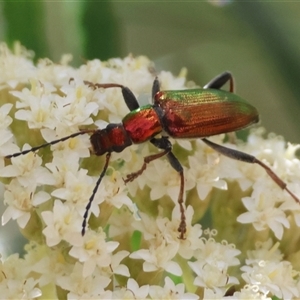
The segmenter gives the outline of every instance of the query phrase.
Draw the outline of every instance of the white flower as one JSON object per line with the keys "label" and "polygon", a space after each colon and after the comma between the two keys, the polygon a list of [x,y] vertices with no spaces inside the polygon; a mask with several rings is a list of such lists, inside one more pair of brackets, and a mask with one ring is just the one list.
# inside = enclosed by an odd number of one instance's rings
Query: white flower
{"label": "white flower", "polygon": [[61,123],[67,126],[82,125],[89,125],[93,123],[93,119],[89,115],[98,113],[98,107],[97,103],[88,101],[90,100],[85,97],[89,96],[84,94],[84,91],[87,91],[87,88],[83,89],[70,89],[67,85],[67,89],[61,88],[63,93],[66,89],[68,92],[66,96],[60,97],[55,98],[55,104],[57,108],[54,114],[55,119],[60,120],[60,124]]}
{"label": "white flower", "polygon": [[54,186],[56,187],[60,187],[64,185],[65,181],[66,173],[70,172],[71,173],[76,174],[76,172],[78,172],[79,167],[78,156],[76,152],[67,151],[65,154],[61,155],[60,156],[61,152],[60,150],[58,154],[56,151],[52,161],[52,162],[45,164],[46,167],[50,170],[55,181]]}
{"label": "white flower", "polygon": [[213,289],[216,291],[220,290],[223,294],[227,289],[227,288],[234,284],[238,284],[238,279],[232,276],[228,276],[228,268],[239,264],[239,260],[235,256],[241,253],[239,250],[235,249],[232,245],[228,245],[225,241],[221,244],[216,242],[211,238],[204,243],[202,245],[199,249],[195,251],[195,256],[197,260],[193,262],[187,262],[190,266],[197,275],[194,281],[195,285],[207,288]]}
{"label": "white flower", "polygon": [[12,119],[8,114],[10,111],[13,105],[10,103],[6,103],[8,104],[3,104],[0,108],[0,128],[1,130],[6,129],[7,129],[10,124],[11,124],[13,120]]}
{"label": "white flower", "polygon": [[63,255],[60,248],[49,249],[46,245],[40,245],[33,243],[29,244],[31,245],[27,245],[26,249],[28,253],[25,258],[27,263],[32,271],[39,275],[39,285],[41,288],[50,284],[51,285],[60,284],[59,278],[71,269],[73,269],[73,265],[67,264],[63,257]]}
{"label": "white flower", "polygon": [[272,298],[266,296],[268,295],[261,293],[256,285],[250,286],[252,285],[246,285],[245,287],[240,290],[242,291],[236,291],[233,296],[230,296],[223,299],[234,300],[245,300],[243,299],[252,300],[272,300]]}
{"label": "white flower", "polygon": [[239,283],[238,279],[234,277],[227,274],[226,270],[221,270],[216,266],[210,265],[208,264],[201,267],[200,267],[195,263],[189,263],[189,264],[193,270],[197,275],[193,283],[197,286],[213,289],[216,291],[221,291],[219,292],[225,293],[228,288],[229,287],[235,284],[239,284]]}
{"label": "white flower", "polygon": [[242,276],[244,280],[248,283],[253,285],[257,285],[262,293],[270,293],[274,295],[279,298],[287,299],[291,299],[291,297],[299,297],[300,293],[297,285],[298,281],[295,277],[299,276],[297,271],[296,273],[292,268],[292,265],[286,261],[279,262],[265,261],[258,261],[250,266],[245,266],[240,269],[245,272]]}
{"label": "white flower", "polygon": [[20,83],[27,83],[28,79],[34,76],[36,68],[33,63],[31,59],[33,56],[33,52],[26,49],[17,41],[14,45],[14,50],[12,53],[4,42],[0,44],[0,63],[1,67],[0,80],[0,90],[8,86],[14,88]]}
{"label": "white flower", "polygon": [[[242,214],[236,219],[242,223],[252,223],[256,230],[260,231],[265,229],[269,227],[274,233],[277,238],[281,239],[284,231],[284,227],[289,228],[290,224],[285,214],[281,208],[276,206],[276,202],[278,202],[278,193],[275,194],[271,189],[266,192],[265,191],[267,183],[260,181],[254,184],[254,190],[251,197],[246,197],[242,199],[243,203],[249,211]],[[281,194],[282,192],[279,190]]]}
{"label": "white flower", "polygon": [[38,298],[43,295],[40,289],[36,287],[38,281],[33,279],[32,277],[25,279],[9,279],[5,280],[5,282],[0,283],[0,290],[1,298],[4,299],[31,299]]}
{"label": "white flower", "polygon": [[43,218],[46,225],[45,229],[43,231],[44,236],[45,234],[47,245],[50,247],[57,245],[61,240],[65,240],[74,245],[78,244],[82,238],[80,233],[81,231],[82,221],[81,216],[77,213],[75,209],[70,207],[67,203],[63,203],[59,200],[55,200],[53,208],[53,212],[51,211],[43,211],[41,214]]}
{"label": "white flower", "polygon": [[121,251],[116,252],[118,253],[112,255],[111,259],[111,263],[109,267],[107,268],[106,269],[107,273],[112,275],[115,274],[116,274],[128,277],[130,276],[130,273],[128,267],[125,265],[120,263],[123,259],[129,255],[129,252],[125,250],[121,250]]}
{"label": "white flower", "polygon": [[[79,213],[83,216],[89,198],[92,194],[95,184],[94,180],[89,176],[87,174],[87,170],[81,169],[73,173],[73,172],[68,171],[65,174],[64,183],[65,183],[64,187],[55,190],[50,194],[53,196],[65,200],[77,209]],[[105,200],[99,197],[95,197],[91,207],[91,211],[95,216],[99,216],[99,204]]]}
{"label": "white flower", "polygon": [[19,150],[17,149],[12,148],[11,139],[12,141],[13,136],[12,132],[8,128],[11,123],[12,123],[12,119],[8,114],[12,108],[12,104],[8,103],[3,105],[0,108],[0,155],[2,156],[7,155],[13,152],[9,152],[11,151],[15,151]]}
{"label": "white flower", "polygon": [[150,286],[149,293],[151,299],[180,299],[184,300],[193,299],[200,299],[198,298],[200,297],[195,294],[191,293],[185,293],[185,287],[183,283],[182,283],[175,285],[173,281],[168,277],[165,278],[165,283],[164,287],[158,286]]}
{"label": "white flower", "polygon": [[129,278],[127,282],[127,286],[119,289],[116,289],[113,293],[113,299],[122,299],[126,300],[133,299],[138,299],[142,300],[147,298],[149,291],[149,285],[144,285],[140,287],[139,286],[137,282],[133,279]]}
{"label": "white flower", "polygon": [[203,142],[200,141],[196,143],[197,147],[196,151],[193,155],[188,157],[189,165],[190,167],[186,173],[187,181],[187,189],[192,189],[196,184],[198,195],[201,200],[205,199],[212,189],[214,187],[226,190],[227,188],[227,184],[224,180],[220,179],[220,176],[218,172],[218,165],[220,161],[220,155],[216,152],[206,146]]}
{"label": "white flower", "polygon": [[86,277],[82,276],[83,271],[83,267],[81,263],[76,262],[73,269],[71,273],[59,277],[57,281],[59,286],[65,290],[69,291],[68,295],[68,299],[109,299],[107,294],[104,290],[111,281],[108,277],[103,276],[97,269],[91,275]]}
{"label": "white flower", "polygon": [[2,299],[32,299],[40,297],[42,294],[41,290],[37,287],[38,285],[38,280],[33,278],[30,272],[30,268],[25,260],[20,258],[17,254],[13,254],[4,261],[0,261],[1,276],[0,277],[0,294]]}
{"label": "white flower", "polygon": [[279,242],[273,244],[272,239],[268,239],[267,241],[263,242],[259,242],[259,241],[255,243],[255,250],[251,250],[247,251],[247,263],[250,264],[253,262],[257,262],[257,260],[270,260],[279,262],[283,259],[283,255],[278,248],[280,246]]}
{"label": "white flower", "polygon": [[146,241],[148,241],[148,249],[142,249],[132,254],[131,258],[140,258],[145,259],[144,268],[150,269],[152,268],[157,269],[162,267],[161,264],[169,264],[167,267],[174,268],[174,272],[181,272],[177,269],[177,265],[167,261],[175,258],[176,252],[186,259],[190,258],[194,255],[194,251],[203,243],[201,239],[202,232],[200,224],[191,225],[193,214],[193,209],[190,205],[186,211],[186,217],[187,231],[185,235],[185,239],[179,239],[178,227],[180,223],[180,213],[178,205],[176,205],[173,210],[172,215],[172,220],[159,216],[154,219],[143,213],[139,213],[141,220],[137,220],[132,224],[134,228],[142,232]]}
{"label": "white flower", "polygon": [[24,88],[22,92],[16,91],[11,92],[11,94],[18,98],[19,98],[20,102],[17,102],[16,107],[21,109],[16,111],[15,118],[17,119],[27,121],[29,128],[40,128],[45,127],[53,129],[55,126],[55,120],[53,114],[54,101],[57,96],[51,93],[56,89],[52,86],[46,85],[42,85],[39,81],[35,80],[31,80],[31,89]]}
{"label": "white flower", "polygon": [[15,178],[10,183],[6,190],[4,194],[4,202],[9,205],[2,216],[2,225],[5,225],[10,219],[17,220],[18,225],[22,228],[25,228],[29,220],[34,207],[36,207],[40,204],[45,202],[50,199],[50,195],[44,191],[40,191],[35,194],[36,188],[34,185],[32,186],[23,187]]}
{"label": "white flower", "polygon": [[185,84],[186,80],[186,70],[182,70],[182,72],[179,77],[174,77],[171,72],[163,71],[160,74],[160,79],[161,89],[166,90],[179,90],[184,89],[186,88]]}
{"label": "white flower", "polygon": [[[203,300],[210,300],[217,299],[215,300],[226,299],[227,299],[227,297],[225,298],[224,295],[224,290],[218,289],[214,289],[204,288],[204,293]],[[246,299],[248,300],[248,298],[244,298]]]}
{"label": "white flower", "polygon": [[[151,217],[145,213],[139,212],[140,219],[139,220],[135,220],[132,224],[132,227],[136,230],[138,230],[143,233],[144,237],[145,240],[149,240],[154,239],[158,236],[161,237],[161,235],[158,229],[157,219]],[[168,220],[164,221],[167,222],[167,221]]]}
{"label": "white flower", "polygon": [[283,299],[290,299],[293,297],[299,298],[300,294],[299,286],[298,282],[299,272],[295,270],[290,262],[282,260],[282,256],[277,249],[278,243],[272,247],[271,241],[270,240],[264,243],[257,244],[256,249],[247,253],[250,259],[246,259],[246,265],[240,269],[244,272],[242,276],[245,281],[251,285],[256,285],[261,293],[265,294],[269,293]]}
{"label": "white flower", "polygon": [[[193,207],[189,205],[186,209],[185,214],[186,219],[185,220],[187,226],[186,230],[185,238],[182,240],[178,240],[179,235],[178,230],[178,225],[180,224],[181,218],[180,210],[178,205],[176,205],[173,210],[172,215],[172,222],[167,223],[167,226],[173,228],[173,232],[172,239],[167,240],[178,243],[179,243],[179,247],[178,252],[179,255],[186,259],[191,259],[194,255],[196,250],[200,248],[203,244],[202,235],[203,232],[200,224],[196,224],[192,225],[192,220],[194,215],[194,211]],[[162,235],[165,237],[168,236],[166,231],[162,231]]]}
{"label": "white flower", "polygon": [[119,172],[113,171],[112,172],[110,176],[108,176],[104,177],[100,186],[97,193],[101,198],[105,200],[106,203],[119,209],[123,206],[121,205],[126,205],[129,209],[133,210],[132,206],[133,206],[132,200],[128,197],[126,191],[126,187],[121,177]]}
{"label": "white flower", "polygon": [[134,252],[128,257],[135,259],[140,259],[144,260],[143,267],[144,272],[153,272],[159,270],[165,270],[170,273],[179,276],[183,273],[178,263],[172,261],[176,254],[178,250],[178,244],[175,243],[169,244],[162,240],[160,244],[150,244],[148,249],[142,249]]}
{"label": "white flower", "polygon": [[[43,160],[39,156],[32,152],[31,152],[26,155],[21,155],[17,157],[12,157],[11,160],[12,164],[5,167],[0,170],[0,177],[16,177],[20,184],[25,187],[32,186],[36,186],[42,184],[48,184],[50,185],[54,183],[53,178],[47,169],[41,166]],[[29,148],[27,144],[23,148],[23,150],[27,150]]]}
{"label": "white flower", "polygon": [[150,196],[151,200],[156,200],[161,198],[165,195],[169,196],[175,204],[177,203],[179,191],[180,183],[180,177],[178,173],[173,169],[168,161],[164,159],[159,159],[152,162],[148,167],[145,172],[146,173],[140,176],[146,176],[147,180],[147,184],[150,188]]}
{"label": "white flower", "polygon": [[[132,227],[142,232],[145,240],[152,242],[155,244],[159,243],[163,240],[168,243],[173,243],[177,245],[176,247],[178,247],[180,243],[184,243],[184,240],[179,239],[179,235],[178,228],[181,220],[181,216],[178,203],[174,208],[172,214],[172,221],[167,218],[159,215],[155,218],[150,218],[147,214],[140,212],[138,214],[140,218],[135,220],[132,225]],[[193,215],[193,209],[190,207],[188,207],[186,216],[187,230],[187,236],[189,235],[189,231],[191,227],[191,222]],[[192,244],[197,243],[195,239]],[[186,244],[189,245],[189,239]],[[162,210],[160,207],[159,209],[161,212]],[[199,226],[194,226],[197,227],[199,230]],[[199,236],[201,235],[201,229]]]}
{"label": "white flower", "polygon": [[195,256],[199,264],[202,265],[208,264],[216,266],[222,270],[226,269],[231,266],[239,265],[239,260],[235,257],[240,254],[240,250],[236,249],[233,244],[229,244],[225,241],[220,242],[222,243],[217,243],[212,237],[206,240],[202,239],[204,243],[202,243],[200,248],[195,251],[194,257]]}
{"label": "white flower", "polygon": [[74,245],[71,249],[69,253],[72,256],[76,258],[81,262],[83,262],[83,276],[86,277],[92,274],[96,267],[103,268],[107,268],[112,262],[112,252],[118,247],[119,243],[112,241],[105,241],[106,236],[104,232],[100,232],[88,231],[82,239],[79,245]]}
{"label": "white flower", "polygon": [[128,208],[124,207],[119,210],[114,212],[111,216],[109,220],[110,225],[109,228],[109,238],[113,238],[117,236],[124,236],[133,232],[133,224],[135,220],[134,219],[132,214],[129,210]]}

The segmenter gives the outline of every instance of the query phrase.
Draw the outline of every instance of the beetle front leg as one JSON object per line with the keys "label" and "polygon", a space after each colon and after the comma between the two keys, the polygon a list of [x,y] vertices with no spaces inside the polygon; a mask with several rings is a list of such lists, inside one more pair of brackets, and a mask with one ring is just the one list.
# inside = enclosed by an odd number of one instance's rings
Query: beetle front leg
{"label": "beetle front leg", "polygon": [[[93,89],[99,89],[104,88],[102,89],[113,88],[121,88],[122,94],[125,102],[130,111],[132,111],[139,108],[140,106],[135,96],[131,90],[129,88],[122,85],[121,84],[109,83],[99,84],[101,83],[95,83],[88,81],[84,81],[84,84]],[[154,80],[152,88],[152,99],[154,99],[155,94],[160,91],[160,85],[157,76]],[[71,78],[70,81],[74,80],[75,79]]]}
{"label": "beetle front leg", "polygon": [[290,191],[287,187],[287,184],[281,179],[265,164],[261,161],[259,160],[255,157],[249,154],[236,150],[225,147],[212,142],[204,138],[201,140],[206,143],[209,147],[213,148],[216,151],[223,155],[233,159],[238,160],[245,162],[254,164],[255,163],[259,165],[263,168],[264,168],[267,173],[271,178],[282,190],[286,190],[297,203],[300,203],[300,201],[297,196]]}
{"label": "beetle front leg", "polygon": [[89,81],[84,81],[85,84],[90,87],[94,89],[98,89],[103,88],[103,89],[112,88],[121,88],[122,94],[125,102],[130,111],[132,111],[139,108],[140,107],[138,102],[132,91],[129,88],[119,84],[111,83],[99,84],[101,83],[93,83]]}

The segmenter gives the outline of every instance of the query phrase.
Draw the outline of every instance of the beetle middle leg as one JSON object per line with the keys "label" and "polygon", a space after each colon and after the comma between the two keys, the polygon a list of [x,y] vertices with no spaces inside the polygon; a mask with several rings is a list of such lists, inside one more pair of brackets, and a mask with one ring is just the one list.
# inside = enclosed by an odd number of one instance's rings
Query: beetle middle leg
{"label": "beetle middle leg", "polygon": [[181,164],[172,151],[172,145],[168,139],[169,138],[164,136],[160,138],[153,138],[149,141],[156,147],[163,150],[162,152],[144,157],[144,163],[142,167],[136,172],[127,175],[124,181],[126,183],[131,182],[143,173],[146,169],[148,164],[153,161],[166,155],[172,167],[179,173],[180,179],[180,188],[178,198],[178,202],[180,209],[180,214],[181,214],[180,218],[181,220],[179,225],[178,230],[180,234],[179,238],[184,240],[184,235],[186,232],[186,221],[184,203],[183,197],[184,195],[184,175],[183,168]]}

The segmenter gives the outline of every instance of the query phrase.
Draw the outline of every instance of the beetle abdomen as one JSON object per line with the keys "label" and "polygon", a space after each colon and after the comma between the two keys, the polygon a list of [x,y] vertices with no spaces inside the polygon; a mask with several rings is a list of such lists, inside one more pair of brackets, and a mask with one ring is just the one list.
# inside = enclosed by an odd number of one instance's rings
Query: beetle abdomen
{"label": "beetle abdomen", "polygon": [[223,133],[235,131],[249,126],[250,124],[258,122],[259,118],[257,110],[251,105],[238,96],[232,93],[213,89],[192,89],[194,90],[172,91],[163,91],[156,94],[155,99],[155,105],[161,108],[163,112],[162,123],[166,132],[171,136],[177,138],[197,138],[206,137]]}

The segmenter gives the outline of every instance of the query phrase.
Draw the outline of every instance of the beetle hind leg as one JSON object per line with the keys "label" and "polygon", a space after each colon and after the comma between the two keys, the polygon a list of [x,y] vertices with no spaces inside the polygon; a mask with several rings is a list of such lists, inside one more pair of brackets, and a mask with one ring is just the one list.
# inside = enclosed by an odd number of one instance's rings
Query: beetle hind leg
{"label": "beetle hind leg", "polygon": [[223,155],[233,159],[238,160],[249,163],[255,164],[255,163],[261,166],[267,173],[272,180],[283,190],[287,191],[290,195],[296,202],[300,204],[300,201],[298,197],[287,188],[287,184],[281,179],[277,176],[275,172],[271,170],[268,166],[254,156],[251,155],[237,150],[228,148],[217,144],[210,141],[204,138],[201,140],[206,143],[209,147],[213,148],[216,151]]}
{"label": "beetle hind leg", "polygon": [[229,91],[232,93],[234,93],[234,81],[233,77],[231,73],[227,71],[225,71],[214,78],[203,87],[203,89],[209,89],[207,88],[214,89],[219,89],[224,86],[228,81],[229,83]]}

